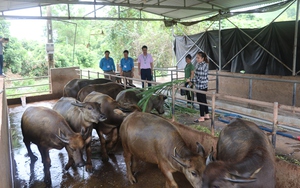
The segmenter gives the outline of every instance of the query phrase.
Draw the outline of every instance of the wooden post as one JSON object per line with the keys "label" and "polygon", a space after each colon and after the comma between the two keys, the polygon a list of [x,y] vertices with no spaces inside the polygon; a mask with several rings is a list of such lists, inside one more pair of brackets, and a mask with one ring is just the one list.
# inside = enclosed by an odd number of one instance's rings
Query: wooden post
{"label": "wooden post", "polygon": [[123,77],[124,87],[125,90],[127,86],[127,81],[126,77]]}
{"label": "wooden post", "polygon": [[215,104],[216,94],[214,91],[212,95],[211,110],[211,133],[213,137],[214,135],[214,124],[215,110]]}
{"label": "wooden post", "polygon": [[272,138],[272,142],[274,149],[276,146],[276,136],[278,121],[278,102],[274,102],[273,113],[273,123]]}

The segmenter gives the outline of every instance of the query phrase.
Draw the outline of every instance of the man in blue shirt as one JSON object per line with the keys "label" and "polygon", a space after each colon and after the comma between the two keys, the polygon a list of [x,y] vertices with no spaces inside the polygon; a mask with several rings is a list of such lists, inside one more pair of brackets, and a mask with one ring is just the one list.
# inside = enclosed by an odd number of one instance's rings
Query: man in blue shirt
{"label": "man in blue shirt", "polygon": [[[123,55],[124,53],[124,58],[121,59],[120,64],[120,75],[126,77],[132,78],[134,75],[134,63],[132,58],[130,57],[128,57],[128,52],[129,54],[128,50],[124,50]],[[129,80],[129,83],[132,84],[132,80]]]}
{"label": "man in blue shirt", "polygon": [[[105,52],[105,57],[102,58],[99,63],[99,67],[102,69],[105,74],[110,74],[114,75],[115,73],[115,66],[113,58],[109,57],[110,52],[107,49]],[[114,83],[115,80],[115,77],[111,77],[111,79]],[[105,78],[108,79],[109,79],[109,75],[105,75]]]}

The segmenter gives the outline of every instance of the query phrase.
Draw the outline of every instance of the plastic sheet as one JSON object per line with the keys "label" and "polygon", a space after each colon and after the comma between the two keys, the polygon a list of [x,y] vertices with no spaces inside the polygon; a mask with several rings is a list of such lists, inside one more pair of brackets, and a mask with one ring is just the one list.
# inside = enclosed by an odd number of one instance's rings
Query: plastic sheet
{"label": "plastic sheet", "polygon": [[[293,63],[293,50],[294,42],[295,22],[291,21],[289,22],[279,22],[273,23],[265,27],[258,29],[241,29],[241,32],[238,28],[222,30],[221,33],[221,46],[222,50],[221,59],[222,70],[227,70],[231,72],[239,72],[244,69],[245,73],[254,74],[279,75],[287,76],[292,75]],[[214,70],[218,68],[219,62],[219,49],[218,45],[219,37],[218,31],[214,30],[189,36],[175,36],[174,49],[178,63],[177,66],[180,68],[184,68],[185,64],[185,56],[188,54],[192,54],[192,61],[194,65],[196,63],[195,58],[198,51],[205,51],[214,62],[210,61],[209,69]],[[253,38],[259,33],[261,33],[255,39],[256,42],[260,44],[263,48],[258,45],[254,41],[250,42],[252,39],[246,36],[243,31]],[[296,73],[300,68],[299,57],[296,64]],[[282,63],[275,59],[271,54],[278,58]],[[296,56],[300,55],[299,49]],[[268,49],[269,53],[262,48]],[[241,49],[242,53],[238,53]],[[298,38],[298,45],[300,44]],[[286,65],[290,70],[285,67]],[[234,57],[237,53],[238,55]],[[226,63],[227,65],[223,67]]]}

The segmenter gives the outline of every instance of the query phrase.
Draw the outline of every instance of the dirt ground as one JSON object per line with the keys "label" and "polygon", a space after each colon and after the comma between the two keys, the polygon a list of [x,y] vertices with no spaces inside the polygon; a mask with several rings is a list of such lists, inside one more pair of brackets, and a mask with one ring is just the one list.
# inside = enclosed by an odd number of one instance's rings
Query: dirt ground
{"label": "dirt ground", "polygon": [[[50,150],[51,166],[50,170],[52,179],[52,187],[75,188],[108,188],[117,187],[124,188],[128,187],[135,188],[157,188],[164,187],[165,183],[165,178],[157,166],[157,165],[140,162],[138,166],[139,171],[135,175],[138,182],[132,185],[131,185],[126,176],[126,168],[122,153],[122,148],[119,143],[117,151],[109,155],[110,158],[108,162],[102,162],[100,155],[100,143],[95,131],[94,133],[93,131],[92,152],[93,173],[87,173],[84,168],[70,168],[68,171],[64,170],[64,165],[67,163],[68,157],[65,149],[59,150]],[[38,149],[34,144],[31,145],[33,152],[38,156],[38,160],[34,163],[31,163],[30,159],[27,155],[27,151],[22,140],[22,136],[20,126],[21,117],[25,109],[29,106],[45,106],[50,108],[54,105],[56,101],[50,101],[28,104],[24,107],[20,106],[9,106],[9,111],[11,132],[13,140],[13,152],[15,167],[15,187],[18,188],[20,187],[25,188],[25,187],[40,188],[47,187],[43,181],[44,174],[43,171],[43,167]],[[276,149],[276,153],[287,158],[292,159],[300,160],[299,148],[300,144],[298,140],[277,136]],[[194,119],[198,118],[198,114],[187,113],[183,112],[176,112],[176,120],[183,124],[196,127],[199,125],[202,127],[210,128],[211,124],[211,120],[199,123],[194,123]],[[180,187],[188,188],[192,187],[182,173],[174,173],[174,178]],[[226,124],[224,122],[216,120],[215,123],[216,134],[223,129]],[[290,134],[297,135],[297,133],[285,132]]]}

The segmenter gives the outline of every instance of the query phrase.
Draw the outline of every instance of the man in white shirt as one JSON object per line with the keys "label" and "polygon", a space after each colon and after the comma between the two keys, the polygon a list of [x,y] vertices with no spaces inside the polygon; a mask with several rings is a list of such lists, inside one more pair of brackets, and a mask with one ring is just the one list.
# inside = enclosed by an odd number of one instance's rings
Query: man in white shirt
{"label": "man in white shirt", "polygon": [[[152,81],[153,77],[153,59],[151,55],[147,53],[147,46],[143,46],[142,49],[143,53],[139,55],[138,60],[138,66],[139,74],[141,75],[141,79],[144,80]],[[148,87],[149,87],[153,84],[149,83],[148,82]],[[142,86],[144,89],[144,82],[142,82]]]}

